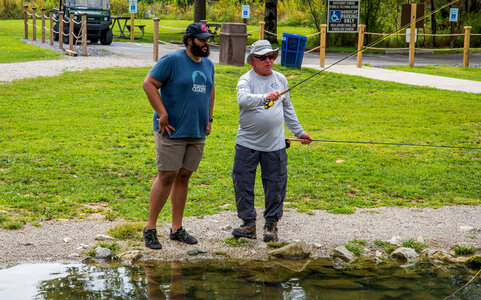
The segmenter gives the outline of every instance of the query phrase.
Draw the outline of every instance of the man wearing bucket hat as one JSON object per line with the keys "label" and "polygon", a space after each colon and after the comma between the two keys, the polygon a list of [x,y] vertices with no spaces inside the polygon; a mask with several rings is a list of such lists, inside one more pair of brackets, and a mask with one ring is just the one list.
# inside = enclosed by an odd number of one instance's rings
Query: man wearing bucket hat
{"label": "man wearing bucket hat", "polygon": [[[263,242],[278,241],[278,234],[277,223],[283,215],[283,203],[286,195],[287,175],[287,160],[286,145],[284,133],[284,123],[295,136],[301,139],[303,144],[308,144],[313,140],[303,129],[298,120],[287,92],[280,100],[280,92],[289,88],[286,78],[278,72],[272,70],[274,62],[278,55],[279,49],[273,49],[270,43],[266,40],[260,40],[252,44],[250,52],[247,58],[247,63],[253,68],[239,79],[237,85],[237,98],[239,106],[239,125],[232,176],[238,217],[243,221],[242,225],[232,231],[234,237],[256,238],[256,213],[254,205],[254,188],[257,165],[261,165],[261,174],[265,197],[265,208],[263,216],[265,220]],[[267,99],[274,101],[274,105],[268,109],[264,109],[264,104]]]}
{"label": "man wearing bucket hat", "polygon": [[156,224],[159,214],[170,195],[172,205],[172,226],[169,239],[180,241],[189,244],[194,244],[198,241],[182,227],[182,220],[187,196],[188,184],[190,177],[197,169],[202,156],[206,135],[210,135],[215,94],[214,89],[214,66],[211,60],[207,58],[209,54],[209,41],[212,36],[202,23],[192,23],[187,27],[183,39],[186,48],[169,53],[162,57],[152,69],[144,80],[143,87],[150,103],[154,110],[153,123],[157,163],[157,175],[151,188],[149,206],[148,220],[143,235],[146,247],[153,249],[162,249],[157,237]]}

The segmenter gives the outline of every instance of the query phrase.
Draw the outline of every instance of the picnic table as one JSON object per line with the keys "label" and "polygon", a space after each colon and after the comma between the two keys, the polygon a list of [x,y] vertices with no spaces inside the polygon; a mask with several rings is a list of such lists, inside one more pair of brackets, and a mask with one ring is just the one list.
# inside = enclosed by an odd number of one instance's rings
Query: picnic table
{"label": "picnic table", "polygon": [[[114,35],[114,37],[123,37],[130,40],[131,25],[127,24],[130,19],[131,21],[131,17],[111,16],[112,22],[111,29],[113,30],[116,24],[118,25],[119,33],[120,31],[119,35]],[[137,36],[133,38],[138,39],[139,39],[143,38],[145,25],[134,25],[134,27],[138,27],[141,31],[142,32],[141,36]],[[127,32],[125,31],[127,28]]]}
{"label": "picnic table", "polygon": [[209,33],[213,34],[212,41],[214,41],[217,34],[220,31],[221,25],[220,23],[207,23],[205,24],[209,32]]}

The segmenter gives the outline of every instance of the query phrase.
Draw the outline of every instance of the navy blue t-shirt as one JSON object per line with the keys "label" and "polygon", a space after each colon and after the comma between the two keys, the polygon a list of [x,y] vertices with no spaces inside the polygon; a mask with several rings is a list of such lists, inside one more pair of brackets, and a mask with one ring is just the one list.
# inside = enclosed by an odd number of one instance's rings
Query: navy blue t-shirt
{"label": "navy blue t-shirt", "polygon": [[[208,122],[211,96],[211,92],[214,85],[214,66],[211,60],[205,57],[202,58],[201,62],[196,62],[191,59],[184,50],[178,50],[167,54],[161,58],[159,60],[149,73],[151,76],[163,84],[159,91],[161,98],[169,116],[169,124],[176,129],[172,132],[172,138],[205,138]],[[158,131],[158,114],[154,110],[153,121],[153,130]]]}

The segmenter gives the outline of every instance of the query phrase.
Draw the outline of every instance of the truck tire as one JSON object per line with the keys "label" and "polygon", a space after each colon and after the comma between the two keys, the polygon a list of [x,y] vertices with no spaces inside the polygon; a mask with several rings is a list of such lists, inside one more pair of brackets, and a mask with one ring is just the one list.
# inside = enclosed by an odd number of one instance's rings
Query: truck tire
{"label": "truck tire", "polygon": [[69,44],[69,38],[70,40],[69,33],[69,28],[64,28],[63,43],[64,44]]}
{"label": "truck tire", "polygon": [[[59,34],[54,32],[54,41],[58,41],[59,39]],[[59,25],[58,23],[54,25],[54,31],[58,32],[59,30]]]}
{"label": "truck tire", "polygon": [[111,29],[109,28],[103,31],[102,32],[100,39],[100,43],[103,45],[110,45],[112,42],[113,38],[113,34]]}

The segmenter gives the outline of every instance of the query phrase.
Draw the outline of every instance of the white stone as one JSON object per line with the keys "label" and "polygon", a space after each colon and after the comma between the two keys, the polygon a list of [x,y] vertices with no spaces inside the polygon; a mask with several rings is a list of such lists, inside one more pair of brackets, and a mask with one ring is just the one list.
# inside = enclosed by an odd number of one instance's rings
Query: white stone
{"label": "white stone", "polygon": [[462,231],[473,231],[475,228],[471,226],[459,226],[459,229]]}
{"label": "white stone", "polygon": [[115,240],[114,238],[106,235],[98,234],[95,238],[95,240],[100,241],[111,240]]}
{"label": "white stone", "polygon": [[392,237],[389,241],[388,239],[388,242],[395,245],[399,245],[398,246],[402,244],[403,240],[404,239],[400,236],[396,236]]}

